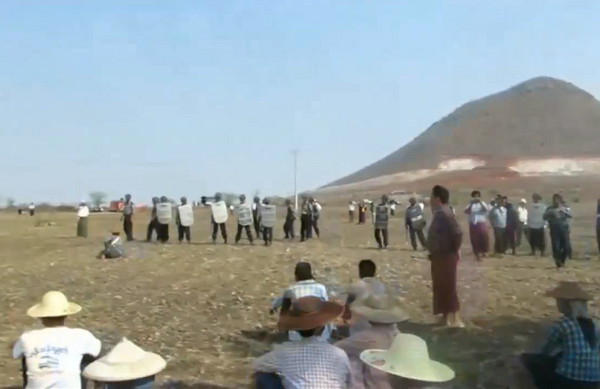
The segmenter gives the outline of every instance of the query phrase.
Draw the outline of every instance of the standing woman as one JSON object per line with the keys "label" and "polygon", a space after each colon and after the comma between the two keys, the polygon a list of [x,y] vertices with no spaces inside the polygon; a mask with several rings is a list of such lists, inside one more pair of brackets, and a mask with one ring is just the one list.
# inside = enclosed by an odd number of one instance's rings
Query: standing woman
{"label": "standing woman", "polygon": [[460,256],[459,252],[462,242],[462,232],[453,213],[448,206],[449,198],[449,192],[444,186],[436,185],[433,189],[430,198],[431,209],[434,213],[429,231],[428,242],[429,258],[431,262],[431,269],[433,289],[433,315],[442,315],[441,323],[447,326],[460,328],[464,327],[459,314],[460,306],[457,290],[457,269]]}
{"label": "standing woman", "polygon": [[546,296],[555,298],[558,311],[564,316],[551,327],[548,339],[539,354],[524,354],[520,357],[522,363],[530,373],[537,388],[542,389],[587,389],[598,388],[600,383],[600,349],[597,329],[593,320],[588,317],[587,302],[591,300],[592,296],[582,290],[577,282],[561,282],[558,287],[546,293]]}
{"label": "standing woman", "polygon": [[557,268],[563,267],[565,263],[566,259],[569,255],[570,248],[569,235],[569,225],[568,220],[572,218],[572,216],[569,208],[565,206],[562,196],[559,194],[554,194],[552,199],[553,204],[547,208],[544,214],[544,219],[549,223],[553,257],[554,257]]}
{"label": "standing woman", "polygon": [[481,200],[481,195],[480,191],[476,190],[471,193],[472,200],[465,209],[465,213],[469,216],[469,225],[470,239],[473,253],[478,261],[487,254],[489,250],[488,219],[488,215],[490,208],[485,202]]}
{"label": "standing woman", "polygon": [[77,236],[87,238],[88,236],[88,219],[90,212],[88,207],[83,199],[78,206],[77,213],[78,218],[77,229]]}

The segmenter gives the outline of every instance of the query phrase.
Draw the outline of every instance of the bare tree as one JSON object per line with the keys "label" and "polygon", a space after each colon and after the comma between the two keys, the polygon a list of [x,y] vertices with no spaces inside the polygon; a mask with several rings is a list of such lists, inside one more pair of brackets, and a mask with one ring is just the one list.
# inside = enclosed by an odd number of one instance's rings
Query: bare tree
{"label": "bare tree", "polygon": [[13,197],[9,197],[7,198],[6,199],[6,204],[8,208],[14,207],[15,203],[16,205],[16,201]]}
{"label": "bare tree", "polygon": [[90,197],[92,201],[92,203],[95,208],[99,208],[105,201],[108,196],[105,192],[99,191],[94,191],[89,194]]}

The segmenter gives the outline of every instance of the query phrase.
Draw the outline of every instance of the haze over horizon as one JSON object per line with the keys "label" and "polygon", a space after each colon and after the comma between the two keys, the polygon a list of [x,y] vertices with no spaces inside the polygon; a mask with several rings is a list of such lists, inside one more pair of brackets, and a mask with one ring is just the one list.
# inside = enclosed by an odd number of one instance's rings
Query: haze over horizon
{"label": "haze over horizon", "polygon": [[115,199],[131,192],[136,202],[147,202],[154,194],[193,199],[219,191],[287,195],[293,192],[293,148],[299,148],[299,190],[315,189],[373,163],[407,143],[462,104],[508,88],[533,77],[549,76],[570,82],[596,96],[600,96],[600,76],[595,68],[600,60],[597,20],[600,16],[600,2],[532,1],[454,2],[450,1],[420,2],[385,0],[374,2],[262,1],[136,1],[120,2],[0,2],[0,50],[5,54],[0,64],[0,197],[13,197],[19,202],[74,202],[99,189]]}

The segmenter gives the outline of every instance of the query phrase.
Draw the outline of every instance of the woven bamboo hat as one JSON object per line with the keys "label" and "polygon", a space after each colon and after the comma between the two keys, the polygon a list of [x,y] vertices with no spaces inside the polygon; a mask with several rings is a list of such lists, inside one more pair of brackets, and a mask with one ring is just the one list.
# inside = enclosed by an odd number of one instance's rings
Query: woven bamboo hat
{"label": "woven bamboo hat", "polygon": [[369,295],[364,299],[351,304],[350,309],[355,313],[366,318],[370,322],[385,324],[392,324],[402,322],[408,320],[409,316],[406,312],[399,307],[395,305],[391,298],[386,295]]}
{"label": "woven bamboo hat", "polygon": [[389,350],[366,350],[360,354],[360,358],[363,362],[372,367],[390,374],[409,379],[425,382],[444,382],[452,380],[455,376],[454,370],[445,365],[430,359],[426,342],[420,337],[410,334],[400,334],[395,337]]}
{"label": "woven bamboo hat", "polygon": [[59,317],[72,315],[78,313],[82,308],[77,304],[68,301],[67,297],[62,293],[58,291],[49,291],[42,297],[42,301],[28,309],[27,314],[31,317],[36,318]]}
{"label": "woven bamboo hat", "polygon": [[564,281],[559,283],[557,287],[551,290],[547,291],[545,295],[556,299],[575,300],[590,301],[593,297],[581,288],[578,282],[568,282]]}

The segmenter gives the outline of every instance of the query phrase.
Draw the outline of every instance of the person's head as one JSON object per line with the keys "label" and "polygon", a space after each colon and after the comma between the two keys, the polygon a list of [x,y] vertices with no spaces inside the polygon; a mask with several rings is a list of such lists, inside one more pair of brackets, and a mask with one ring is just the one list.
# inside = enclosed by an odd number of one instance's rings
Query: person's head
{"label": "person's head", "polygon": [[239,196],[239,199],[241,203],[245,203],[246,199],[246,196],[243,194]]}
{"label": "person's head", "polygon": [[376,273],[376,265],[372,260],[368,259],[364,259],[359,262],[359,276],[361,279],[367,277],[375,277]]}
{"label": "person's head", "polygon": [[521,207],[525,207],[527,203],[528,202],[524,199],[521,199],[519,204],[520,204]]}
{"label": "person's head", "polygon": [[164,203],[168,202],[168,198],[165,196],[161,196],[160,200],[163,204]]}
{"label": "person's head", "polygon": [[313,279],[312,271],[310,263],[306,262],[298,262],[296,265],[295,269],[295,273],[294,273],[296,281],[304,281]]}
{"label": "person's head", "polygon": [[433,208],[448,204],[450,195],[448,189],[441,185],[437,185],[433,187],[432,192],[430,198],[430,204],[433,210]]}
{"label": "person's head", "polygon": [[381,199],[381,203],[383,204],[387,204],[388,202],[388,196],[386,195],[382,195]]}
{"label": "person's head", "polygon": [[269,205],[270,203],[270,198],[264,198],[263,203],[265,205]]}
{"label": "person's head", "polygon": [[187,203],[187,198],[185,197],[181,197],[181,199],[180,200],[182,205],[186,205]]}
{"label": "person's head", "polygon": [[257,196],[255,196],[254,199],[254,203],[258,203],[260,202],[260,198]]}
{"label": "person's head", "polygon": [[471,192],[471,197],[474,199],[479,199],[481,196],[481,192],[479,190],[475,190]]}
{"label": "person's head", "polygon": [[309,200],[310,203],[314,203],[315,201],[316,200],[312,197],[310,197]]}
{"label": "person's head", "polygon": [[216,202],[221,201],[222,197],[222,196],[220,192],[217,192],[214,197]]}
{"label": "person's head", "polygon": [[542,198],[538,193],[534,193],[532,196],[532,200],[534,203],[538,203]]}
{"label": "person's head", "polygon": [[125,197],[125,201],[128,202],[131,200],[131,196],[130,194],[126,194]]}
{"label": "person's head", "polygon": [[291,200],[287,199],[285,201],[285,205],[288,206],[292,205],[291,204]]}
{"label": "person's head", "polygon": [[417,201],[416,202],[416,198],[412,197],[409,199],[409,203],[412,207],[413,206],[415,205]]}
{"label": "person's head", "polygon": [[600,206],[600,197],[597,202],[598,206]]}
{"label": "person's head", "polygon": [[159,203],[159,201],[160,201],[158,197],[153,197],[152,199],[152,203],[155,205]]}
{"label": "person's head", "polygon": [[563,203],[563,199],[561,194],[555,193],[552,198],[553,205],[558,206],[562,204]]}
{"label": "person's head", "polygon": [[577,318],[580,317],[588,317],[588,306],[586,300],[577,300],[565,299],[558,298],[556,301],[557,308],[560,313],[566,316],[569,316]]}

